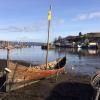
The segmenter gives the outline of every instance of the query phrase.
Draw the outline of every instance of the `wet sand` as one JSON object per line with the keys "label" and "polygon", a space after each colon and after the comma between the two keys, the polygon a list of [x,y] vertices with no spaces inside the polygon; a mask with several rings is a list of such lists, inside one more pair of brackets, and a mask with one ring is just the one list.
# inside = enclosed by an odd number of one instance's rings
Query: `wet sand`
{"label": "wet sand", "polygon": [[51,78],[39,81],[40,82],[35,83],[25,87],[19,89],[11,92],[5,93],[0,95],[2,99],[3,100],[93,100],[94,96],[94,92],[95,93],[93,88],[91,87],[90,82],[90,77],[86,75],[87,76],[80,75],[73,73],[65,73],[67,74],[63,74],[58,77],[56,81],[55,78]]}

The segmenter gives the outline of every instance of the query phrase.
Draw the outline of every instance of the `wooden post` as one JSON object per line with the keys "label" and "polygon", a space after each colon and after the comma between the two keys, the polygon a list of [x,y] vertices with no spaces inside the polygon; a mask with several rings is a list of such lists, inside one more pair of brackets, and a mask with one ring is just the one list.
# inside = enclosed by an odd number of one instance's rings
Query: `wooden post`
{"label": "wooden post", "polygon": [[[9,56],[10,50],[9,46],[9,42],[7,42],[7,67],[9,70],[9,58],[10,60]],[[8,74],[10,73],[6,72],[6,93],[8,91],[8,87],[10,86],[7,86],[8,82]]]}
{"label": "wooden post", "polygon": [[9,56],[10,50],[9,46],[9,42],[7,42],[7,68],[9,68],[9,60],[10,60]]}

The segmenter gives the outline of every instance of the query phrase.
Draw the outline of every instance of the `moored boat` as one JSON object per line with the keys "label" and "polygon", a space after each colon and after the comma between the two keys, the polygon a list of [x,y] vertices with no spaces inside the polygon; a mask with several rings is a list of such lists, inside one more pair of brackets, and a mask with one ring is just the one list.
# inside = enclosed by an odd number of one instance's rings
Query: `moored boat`
{"label": "moored boat", "polygon": [[[62,57],[64,58],[55,59],[57,60],[48,63],[48,67],[46,67],[46,64],[39,65],[35,66],[31,66],[27,67],[25,66],[12,61],[9,61],[9,67],[7,68],[5,68],[6,74],[4,71],[4,73],[1,77],[0,75],[0,79],[2,80],[2,82],[0,86],[1,87],[0,90],[1,91],[9,91],[14,90],[29,84],[32,82],[33,83],[42,79],[45,79],[50,77],[55,76],[61,73],[64,73],[64,67],[66,63],[66,57]],[[6,63],[5,67],[7,65],[7,61]],[[3,63],[5,62],[4,60]]]}
{"label": "moored boat", "polygon": [[98,49],[98,44],[94,42],[90,42],[92,43],[89,43],[88,48],[91,49]]}
{"label": "moored boat", "polygon": [[48,67],[46,67],[46,64],[34,66],[31,66],[27,67],[23,65],[17,63],[17,64],[11,61],[9,63],[9,68],[5,68],[5,72],[7,72],[3,74],[0,78],[1,80],[2,78],[2,85],[0,89],[0,91],[9,91],[17,89],[27,85],[31,83],[31,82],[33,83],[42,79],[44,79],[52,77],[62,73],[64,73],[64,67],[66,63],[66,57],[62,57],[64,58],[60,58],[52,62],[50,62],[48,63]]}
{"label": "moored boat", "polygon": [[[50,50],[55,49],[54,45],[50,44],[49,43],[49,48],[48,49]],[[47,50],[47,45],[43,45],[42,44],[41,49]]]}
{"label": "moored boat", "polygon": [[70,43],[66,43],[68,44],[55,44],[56,47],[67,48],[73,48],[73,45]]}
{"label": "moored boat", "polygon": [[83,47],[81,45],[77,45],[78,49],[79,48]]}
{"label": "moored boat", "polygon": [[62,72],[60,73],[64,72],[64,66],[66,62],[66,57],[62,57],[64,58],[60,58],[52,62],[48,63],[48,68],[46,68],[46,64],[35,66],[28,67],[21,65],[17,65],[13,63],[10,64],[10,68],[9,69],[11,70],[11,74],[10,72],[8,77],[9,81],[10,82],[11,82],[13,74],[15,75],[13,82],[27,81],[30,80],[37,80],[43,78],[50,77],[48,76],[54,75],[59,72]]}

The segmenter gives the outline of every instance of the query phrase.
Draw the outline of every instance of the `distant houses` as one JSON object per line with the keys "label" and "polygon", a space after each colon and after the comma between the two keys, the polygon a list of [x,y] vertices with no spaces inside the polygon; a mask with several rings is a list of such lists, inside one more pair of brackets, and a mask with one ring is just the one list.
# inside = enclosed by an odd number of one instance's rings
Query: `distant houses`
{"label": "distant houses", "polygon": [[35,46],[39,46],[46,45],[48,43],[36,42],[27,42],[13,41],[2,41],[1,39],[0,44],[0,49],[5,49],[8,45],[8,43],[10,47],[11,46],[13,48],[27,48]]}
{"label": "distant houses", "polygon": [[98,44],[99,49],[100,47],[100,32],[94,32],[83,34],[80,32],[78,36],[68,36],[64,38],[60,38],[60,41],[59,39],[55,41],[55,44],[59,44],[58,43],[62,46],[62,45],[66,47],[67,47],[68,44],[72,45],[69,47],[78,47],[78,45],[83,45],[88,46],[90,42],[91,43],[95,43]]}
{"label": "distant houses", "polygon": [[86,38],[87,39],[91,42],[100,42],[100,33],[99,32],[97,33],[88,33],[83,35],[75,36],[69,36],[65,38],[70,42],[85,42]]}
{"label": "distant houses", "polygon": [[92,42],[100,43],[100,32],[96,33],[87,33],[87,35],[88,39]]}

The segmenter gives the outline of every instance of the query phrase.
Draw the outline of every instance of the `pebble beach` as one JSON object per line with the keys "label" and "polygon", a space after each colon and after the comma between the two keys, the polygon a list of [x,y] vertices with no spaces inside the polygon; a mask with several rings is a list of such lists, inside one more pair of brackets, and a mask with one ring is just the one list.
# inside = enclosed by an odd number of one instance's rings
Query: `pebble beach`
{"label": "pebble beach", "polygon": [[73,73],[68,73],[64,74],[59,75],[59,77],[55,78],[55,77],[47,79],[40,80],[40,81],[30,85],[24,87],[16,90],[5,93],[2,93],[0,94],[1,100],[92,100],[94,97],[95,92],[93,88],[90,83],[91,77],[87,75],[80,75]]}

